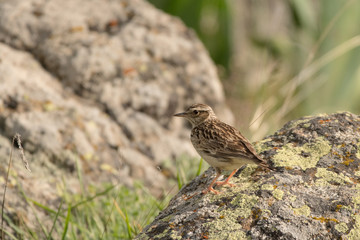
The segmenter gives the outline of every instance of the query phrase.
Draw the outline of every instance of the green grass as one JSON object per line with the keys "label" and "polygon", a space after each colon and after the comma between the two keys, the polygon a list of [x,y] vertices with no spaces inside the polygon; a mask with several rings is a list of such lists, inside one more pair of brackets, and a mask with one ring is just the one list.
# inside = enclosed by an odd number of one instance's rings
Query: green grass
{"label": "green grass", "polygon": [[[117,186],[106,184],[101,187],[89,186],[86,194],[76,194],[64,193],[57,209],[53,209],[41,201],[41,199],[31,199],[22,191],[23,195],[37,220],[36,229],[32,229],[24,224],[24,221],[18,221],[23,223],[18,225],[5,214],[4,220],[11,227],[15,234],[10,233],[5,231],[5,235],[11,239],[131,239],[139,233],[145,226],[151,222],[154,218],[168,203],[170,196],[161,199],[157,199],[150,194],[144,188],[142,184],[138,183],[132,188],[121,186]],[[51,226],[45,226],[38,216],[40,212],[45,212],[53,220]]]}
{"label": "green grass", "polygon": [[[17,220],[11,218],[5,214],[4,220],[12,229],[15,233],[4,232],[6,237],[10,239],[133,239],[147,225],[152,222],[157,214],[166,207],[172,195],[164,191],[163,197],[159,198],[154,197],[146,187],[141,182],[136,182],[133,187],[128,187],[121,185],[104,184],[100,186],[88,185],[83,184],[82,171],[77,163],[78,170],[77,173],[81,191],[77,194],[73,194],[68,190],[63,190],[58,206],[54,207],[49,206],[41,199],[32,199],[23,191],[19,179],[17,188],[36,219],[35,229],[25,224],[26,221],[21,218]],[[203,160],[182,157],[177,160],[177,179],[169,180],[173,185],[179,189],[201,173],[208,165],[204,164]],[[46,213],[51,220],[51,224],[46,224],[41,220],[40,213]],[[68,186],[66,180],[62,179],[62,186]]]}
{"label": "green grass", "polygon": [[177,172],[176,176],[177,184],[179,190],[186,184],[196,177],[197,176],[199,176],[201,172],[202,172],[210,166],[205,162],[204,162],[202,158],[201,157],[200,162],[198,158],[194,158],[180,157],[176,162],[176,170]]}

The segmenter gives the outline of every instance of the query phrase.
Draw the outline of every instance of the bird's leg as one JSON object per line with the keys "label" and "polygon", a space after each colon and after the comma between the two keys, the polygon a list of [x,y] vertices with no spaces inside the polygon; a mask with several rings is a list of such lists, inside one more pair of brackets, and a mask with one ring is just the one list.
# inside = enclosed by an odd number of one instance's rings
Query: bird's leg
{"label": "bird's leg", "polygon": [[228,177],[225,181],[219,181],[214,184],[219,185],[223,185],[227,184],[231,186],[232,187],[236,185],[229,183],[230,178],[237,172],[237,169],[235,169]]}
{"label": "bird's leg", "polygon": [[215,194],[219,194],[220,192],[215,190],[214,188],[213,190],[213,186],[215,182],[221,175],[221,170],[217,168],[215,168],[216,172],[216,176],[215,177],[210,184],[208,188],[202,191],[203,194],[205,194],[211,191],[215,193]]}

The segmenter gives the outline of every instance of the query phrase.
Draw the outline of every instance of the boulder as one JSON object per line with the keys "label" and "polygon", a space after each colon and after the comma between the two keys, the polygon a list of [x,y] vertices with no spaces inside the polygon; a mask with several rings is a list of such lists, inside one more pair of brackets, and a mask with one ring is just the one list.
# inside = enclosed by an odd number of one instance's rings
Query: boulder
{"label": "boulder", "polygon": [[217,195],[210,193],[205,195],[201,193],[215,175],[215,171],[211,168],[184,187],[180,191],[170,202],[167,208],[162,211],[151,224],[146,227],[136,239],[218,239],[295,239],[299,240],[314,239],[359,239],[360,233],[360,182],[360,117],[347,112],[328,115],[324,114],[316,116],[306,117],[289,122],[280,130],[256,144],[257,151],[267,160],[274,170],[270,172],[260,172],[254,173],[256,166],[250,165],[246,167],[232,178],[235,187],[220,187],[221,194]]}
{"label": "boulder", "polygon": [[[167,176],[158,170],[166,160],[172,162],[181,155],[197,156],[188,139],[189,130],[183,121],[173,121],[172,115],[195,102],[203,102],[212,105],[223,118],[231,122],[231,113],[225,105],[223,90],[214,65],[205,49],[192,30],[188,29],[181,21],[158,10],[145,1],[139,0],[76,0],[16,0],[0,2],[0,174],[5,176],[12,138],[16,133],[20,133],[32,173],[27,172],[16,158],[10,180],[19,180],[26,195],[56,210],[59,204],[59,189],[65,179],[70,192],[80,193],[77,169],[82,170],[85,184],[99,184],[106,182],[131,186],[134,181],[142,181],[154,195],[160,195],[168,186]],[[14,206],[31,227],[36,221],[17,188],[12,185],[8,190],[5,208],[8,214],[15,213]],[[46,226],[46,221],[39,216]]]}

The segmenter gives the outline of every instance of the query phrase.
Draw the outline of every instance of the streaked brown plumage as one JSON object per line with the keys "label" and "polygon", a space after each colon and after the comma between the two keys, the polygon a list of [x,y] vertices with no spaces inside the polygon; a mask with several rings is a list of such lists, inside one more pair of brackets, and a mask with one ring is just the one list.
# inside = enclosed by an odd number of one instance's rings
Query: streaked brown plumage
{"label": "streaked brown plumage", "polygon": [[[254,163],[266,169],[269,169],[268,165],[265,160],[259,157],[251,143],[237,130],[233,127],[219,120],[211,108],[204,104],[194,104],[188,108],[185,112],[176,114],[173,116],[183,117],[190,121],[192,125],[191,137],[191,141],[194,147],[201,157],[209,163],[216,170],[217,174],[207,189],[203,193],[211,191],[217,194],[219,192],[213,189],[213,184],[220,185],[227,184],[231,186],[234,185],[229,183],[230,178],[236,173],[237,169],[248,163]],[[215,182],[220,176],[222,170],[234,170],[224,182]]]}

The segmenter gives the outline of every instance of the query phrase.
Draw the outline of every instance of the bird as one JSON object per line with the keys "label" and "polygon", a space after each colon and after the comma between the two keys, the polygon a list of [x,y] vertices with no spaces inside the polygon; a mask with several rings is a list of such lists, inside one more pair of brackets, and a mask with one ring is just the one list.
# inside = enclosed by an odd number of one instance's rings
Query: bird
{"label": "bird", "polygon": [[[250,141],[243,136],[237,129],[219,120],[210,106],[200,103],[189,106],[184,112],[174,114],[175,117],[182,117],[186,119],[191,123],[192,127],[190,139],[195,149],[201,157],[215,169],[216,175],[208,187],[201,192],[204,194],[211,192],[217,194],[221,193],[213,188],[214,185],[225,185],[236,186],[228,181],[235,174],[238,169],[247,164],[256,164],[266,170],[271,170],[267,162],[258,155]],[[220,177],[223,170],[232,171],[225,181],[215,181]]]}

